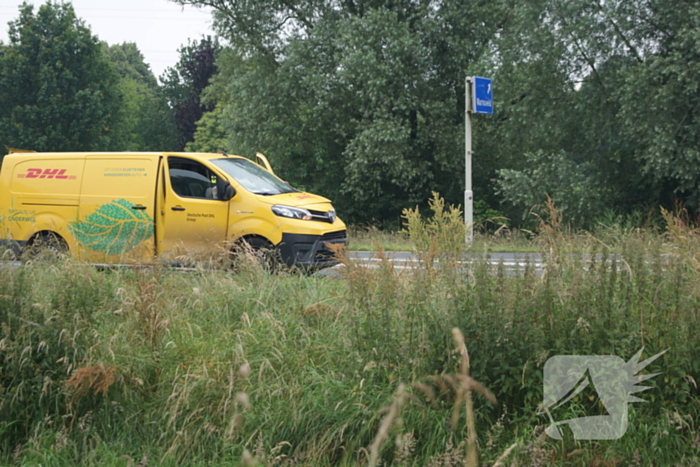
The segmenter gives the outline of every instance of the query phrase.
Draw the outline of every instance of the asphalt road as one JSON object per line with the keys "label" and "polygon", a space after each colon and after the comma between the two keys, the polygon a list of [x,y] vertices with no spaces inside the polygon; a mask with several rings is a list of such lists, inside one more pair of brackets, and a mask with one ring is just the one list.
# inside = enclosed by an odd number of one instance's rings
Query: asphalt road
{"label": "asphalt road", "polygon": [[[523,272],[527,266],[532,267],[537,275],[541,274],[544,268],[544,260],[541,254],[529,253],[466,253],[458,263],[467,268],[481,262],[485,262],[494,267],[501,265],[507,273]],[[416,254],[406,251],[391,251],[383,253],[384,257],[398,270],[413,268],[420,264],[420,260]],[[349,251],[350,258],[367,267],[377,267],[382,260],[378,258],[375,252],[363,251]],[[337,276],[343,266],[339,265],[334,267],[318,271],[317,275],[326,277]],[[19,261],[3,262],[15,268],[20,265]],[[438,262],[435,267],[440,267]]]}
{"label": "asphalt road", "polygon": [[[485,261],[496,266],[502,262],[505,267],[523,267],[527,264],[541,267],[543,262],[542,255],[530,253],[466,253],[464,258],[460,263],[467,264],[471,264],[477,261]],[[384,252],[385,257],[398,267],[410,267],[418,263],[419,259],[414,253],[403,251],[393,252]],[[355,251],[351,251],[349,256],[353,259],[365,263],[370,264],[382,261],[376,257],[374,252]]]}
{"label": "asphalt road", "polygon": [[[537,274],[541,273],[544,267],[542,255],[530,253],[466,253],[458,263],[466,268],[479,262],[486,262],[493,266],[502,265],[507,272],[513,273],[524,270],[527,265],[533,268]],[[383,253],[384,257],[398,270],[412,268],[419,265],[419,257],[413,253],[405,251],[392,251]],[[348,253],[350,258],[368,267],[377,267],[382,260],[376,257],[376,252],[352,251]],[[316,274],[322,276],[335,276],[343,266],[340,265],[329,269],[320,271]]]}

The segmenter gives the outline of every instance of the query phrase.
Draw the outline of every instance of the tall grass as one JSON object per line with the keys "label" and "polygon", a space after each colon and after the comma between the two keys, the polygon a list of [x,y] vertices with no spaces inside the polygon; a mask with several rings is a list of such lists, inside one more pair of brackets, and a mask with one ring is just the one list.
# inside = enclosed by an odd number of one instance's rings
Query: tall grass
{"label": "tall grass", "polygon": [[[700,322],[699,239],[696,231],[671,215],[665,235],[627,231],[613,248],[608,241],[581,236],[575,241],[558,222],[543,218],[538,247],[548,261],[542,275],[529,266],[516,270],[478,260],[470,266],[459,266],[459,235],[439,237],[436,231],[453,232],[458,215],[434,201],[431,219],[415,211],[407,235],[428,242],[414,268],[395,269],[379,248],[377,267],[367,268],[344,257],[341,278],[266,273],[253,263],[232,273],[204,270],[184,273],[158,267],[104,271],[68,261],[0,268],[0,463],[22,465],[133,465],[458,466],[479,465],[698,465],[700,396],[696,383],[700,380]],[[543,397],[543,365],[550,356],[612,354],[627,360],[643,346],[645,357],[669,349],[645,371],[661,374],[646,383],[654,388],[640,395],[650,402],[630,404],[629,432],[619,441],[552,441],[543,434],[549,419],[536,414]],[[455,327],[463,337],[463,344],[452,336]],[[483,397],[492,393],[498,404]]]}

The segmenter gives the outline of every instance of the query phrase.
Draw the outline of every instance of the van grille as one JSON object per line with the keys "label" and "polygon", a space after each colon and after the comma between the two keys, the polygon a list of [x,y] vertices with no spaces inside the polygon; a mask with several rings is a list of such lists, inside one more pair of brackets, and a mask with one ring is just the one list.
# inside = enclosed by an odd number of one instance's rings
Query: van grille
{"label": "van grille", "polygon": [[334,210],[328,211],[324,211],[308,210],[312,217],[312,220],[317,221],[330,223],[332,224],[336,218],[336,214]]}
{"label": "van grille", "polygon": [[345,229],[340,231],[332,232],[322,235],[320,239],[321,244],[315,254],[314,261],[321,262],[336,261],[334,253],[328,248],[328,244],[345,244],[347,241]]}
{"label": "van grille", "polygon": [[346,230],[341,230],[339,231],[327,233],[321,236],[320,241],[323,242],[329,242],[333,243],[342,242],[346,241]]}

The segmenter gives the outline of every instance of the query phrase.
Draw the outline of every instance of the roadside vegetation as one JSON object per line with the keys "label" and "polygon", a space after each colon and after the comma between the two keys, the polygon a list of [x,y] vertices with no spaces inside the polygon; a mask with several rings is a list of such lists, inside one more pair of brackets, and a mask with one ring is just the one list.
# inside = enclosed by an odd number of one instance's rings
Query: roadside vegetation
{"label": "roadside vegetation", "polygon": [[[569,252],[586,253],[603,247],[612,253],[622,253],[624,242],[633,237],[645,248],[660,248],[669,253],[672,244],[664,240],[666,220],[661,211],[654,216],[635,213],[628,215],[621,215],[608,211],[602,214],[591,230],[576,230],[564,221],[551,198],[545,198],[544,203],[529,210],[527,223],[534,226],[532,230],[519,227],[512,227],[509,219],[500,216],[486,217],[477,215],[473,228],[473,243],[465,250],[474,253],[493,253],[514,252],[537,253],[542,250],[543,226],[552,224]],[[408,229],[381,229],[371,225],[349,225],[350,250],[359,251],[411,251],[418,248],[412,238]],[[675,211],[685,223],[692,224],[688,212],[676,205]],[[552,220],[553,212],[557,216]]]}
{"label": "roadside vegetation", "polygon": [[[666,213],[667,228],[662,232],[619,229],[615,245],[566,235],[553,206],[530,241],[547,259],[543,275],[528,266],[516,271],[478,261],[466,271],[454,263],[464,249],[461,213],[435,197],[431,202],[433,216],[414,210],[404,211],[404,222],[421,261],[414,269],[394,269],[377,246],[378,266],[370,269],[340,256],[345,265],[335,279],[291,273],[265,274],[254,261],[242,263],[235,272],[204,270],[183,272],[155,267],[103,271],[67,260],[0,268],[0,464],[59,466],[213,465],[286,466],[561,466],[700,465],[700,361],[697,357],[700,346],[700,235],[683,217]],[[667,350],[641,373],[660,373],[643,384],[652,388],[638,395],[648,403],[629,403],[629,427],[622,439],[605,441],[553,440],[543,434],[550,420],[536,412],[543,399],[543,365],[554,355],[616,355],[628,362],[641,348],[642,360]],[[553,415],[560,420],[591,413],[597,403],[581,396]],[[607,256],[615,248],[622,256]]]}

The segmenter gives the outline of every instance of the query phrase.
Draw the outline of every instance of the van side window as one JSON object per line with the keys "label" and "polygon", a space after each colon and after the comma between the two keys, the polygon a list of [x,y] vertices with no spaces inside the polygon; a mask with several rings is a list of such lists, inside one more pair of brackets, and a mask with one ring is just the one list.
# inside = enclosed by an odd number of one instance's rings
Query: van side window
{"label": "van side window", "polygon": [[217,175],[198,162],[187,159],[175,157],[169,157],[168,162],[170,179],[173,190],[176,194],[182,197],[212,199],[217,199],[217,191],[216,187]]}

